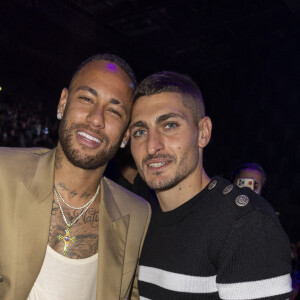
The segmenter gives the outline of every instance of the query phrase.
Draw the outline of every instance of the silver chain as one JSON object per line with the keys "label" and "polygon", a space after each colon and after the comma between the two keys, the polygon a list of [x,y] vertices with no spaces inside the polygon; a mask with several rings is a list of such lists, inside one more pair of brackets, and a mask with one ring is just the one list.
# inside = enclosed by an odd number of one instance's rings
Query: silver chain
{"label": "silver chain", "polygon": [[[88,206],[80,213],[72,223],[68,223],[62,208],[61,204],[59,200],[58,194],[56,189],[54,185],[54,191],[59,207],[66,225],[70,228],[70,227],[76,223],[79,219],[89,208],[96,198],[99,192],[100,188],[100,184],[99,183],[97,190],[95,194],[91,200],[92,200],[92,202],[90,201],[88,202]],[[63,200],[62,196],[61,199]],[[63,202],[65,203],[64,200]]]}
{"label": "silver chain", "polygon": [[72,206],[65,201],[58,190],[54,184],[54,190],[56,193],[56,195],[57,193],[56,198],[57,196],[58,195],[60,199],[61,199],[64,204],[70,208],[77,210],[79,210],[83,209],[88,206],[94,201],[98,194],[100,189],[100,183],[97,188],[96,192],[92,198],[84,205],[80,207],[76,207]]}

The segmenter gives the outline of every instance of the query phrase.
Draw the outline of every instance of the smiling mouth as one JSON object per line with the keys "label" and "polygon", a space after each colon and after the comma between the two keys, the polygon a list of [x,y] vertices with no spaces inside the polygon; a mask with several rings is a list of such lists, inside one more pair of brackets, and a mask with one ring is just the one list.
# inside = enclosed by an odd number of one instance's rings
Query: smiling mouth
{"label": "smiling mouth", "polygon": [[151,163],[150,162],[149,167],[154,168],[156,168],[164,166],[164,165],[168,163],[166,162],[159,162],[155,163]]}
{"label": "smiling mouth", "polygon": [[100,142],[102,141],[84,132],[80,131],[76,132],[85,139],[90,142],[102,143]]}

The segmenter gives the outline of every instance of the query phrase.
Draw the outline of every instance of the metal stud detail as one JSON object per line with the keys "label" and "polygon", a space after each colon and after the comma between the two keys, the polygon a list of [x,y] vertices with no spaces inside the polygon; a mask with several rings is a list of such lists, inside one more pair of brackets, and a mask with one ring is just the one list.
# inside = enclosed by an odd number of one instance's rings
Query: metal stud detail
{"label": "metal stud detail", "polygon": [[212,190],[217,184],[217,180],[213,180],[210,184],[209,183],[208,190]]}
{"label": "metal stud detail", "polygon": [[233,188],[233,184],[229,184],[231,185],[226,186],[223,191],[224,196],[225,195],[231,192]]}
{"label": "metal stud detail", "polygon": [[235,200],[236,205],[240,206],[241,207],[246,206],[249,202],[249,198],[245,195],[239,195]]}

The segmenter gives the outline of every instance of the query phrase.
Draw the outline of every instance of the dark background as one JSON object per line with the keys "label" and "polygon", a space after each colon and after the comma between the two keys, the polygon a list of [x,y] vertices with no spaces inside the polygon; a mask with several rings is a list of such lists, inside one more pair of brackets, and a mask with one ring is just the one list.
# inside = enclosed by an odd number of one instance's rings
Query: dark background
{"label": "dark background", "polygon": [[1,93],[11,93],[37,99],[43,103],[43,108],[49,116],[56,117],[56,107],[61,89],[68,84],[75,67],[84,59],[99,52],[109,52],[117,54],[126,59],[133,67],[139,80],[152,73],[166,69],[189,74],[199,85],[205,98],[207,111],[213,122],[213,137],[204,154],[204,167],[210,176],[220,174],[229,179],[234,168],[244,162],[258,162],[264,167],[267,174],[267,182],[263,194],[280,214],[282,222],[292,240],[299,240],[300,230],[300,133],[300,87],[299,82],[300,60],[300,0],[174,0],[170,1],[122,0],[39,0],[10,1],[1,1],[0,10],[0,77]]}

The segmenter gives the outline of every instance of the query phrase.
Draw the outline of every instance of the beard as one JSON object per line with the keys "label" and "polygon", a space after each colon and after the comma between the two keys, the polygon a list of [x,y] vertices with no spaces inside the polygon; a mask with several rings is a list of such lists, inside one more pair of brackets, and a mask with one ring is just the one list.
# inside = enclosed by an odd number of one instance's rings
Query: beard
{"label": "beard", "polygon": [[[183,157],[179,162],[175,172],[174,176],[166,178],[161,177],[162,172],[158,171],[153,174],[157,178],[150,179],[152,178],[146,178],[145,173],[142,167],[144,165],[146,165],[149,159],[158,158],[165,158],[172,161],[176,164],[177,160],[175,156],[163,154],[158,154],[160,155],[150,156],[146,157],[142,162],[142,166],[137,164],[138,171],[143,180],[147,183],[148,187],[156,191],[162,191],[167,190],[175,186],[194,171],[197,167],[197,163],[191,164],[184,154]],[[194,155],[197,155],[196,151]]]}
{"label": "beard", "polygon": [[[60,124],[58,133],[59,139],[60,144],[64,153],[67,158],[73,165],[82,169],[90,170],[94,170],[98,168],[106,165],[113,157],[117,151],[120,145],[121,140],[117,143],[113,145],[110,145],[110,140],[108,136],[98,131],[93,130],[87,125],[78,123],[74,123],[68,126],[66,118],[63,117]],[[104,144],[104,148],[97,153],[93,155],[89,155],[85,153],[79,149],[74,149],[74,146],[72,142],[72,137],[77,129],[84,129],[84,128],[100,136],[103,144]],[[83,150],[88,149],[88,147],[82,145],[81,148]]]}

